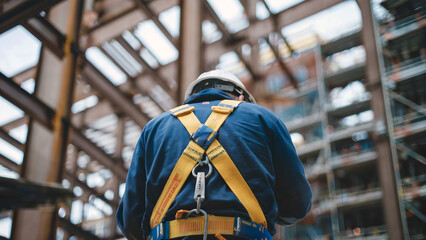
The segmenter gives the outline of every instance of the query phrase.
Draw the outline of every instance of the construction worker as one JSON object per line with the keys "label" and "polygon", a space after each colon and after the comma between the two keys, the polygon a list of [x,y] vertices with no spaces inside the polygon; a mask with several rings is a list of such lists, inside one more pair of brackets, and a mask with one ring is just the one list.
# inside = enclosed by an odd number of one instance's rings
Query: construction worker
{"label": "construction worker", "polygon": [[275,224],[290,225],[302,220],[310,210],[312,194],[310,186],[304,174],[303,166],[297,155],[289,134],[281,120],[268,110],[256,104],[255,100],[236,76],[223,70],[215,70],[202,74],[187,88],[185,104],[155,118],[146,125],[136,146],[127,178],[126,188],[118,209],[116,217],[123,234],[129,239],[171,239],[175,238],[192,239],[237,239],[269,239],[276,233]]}

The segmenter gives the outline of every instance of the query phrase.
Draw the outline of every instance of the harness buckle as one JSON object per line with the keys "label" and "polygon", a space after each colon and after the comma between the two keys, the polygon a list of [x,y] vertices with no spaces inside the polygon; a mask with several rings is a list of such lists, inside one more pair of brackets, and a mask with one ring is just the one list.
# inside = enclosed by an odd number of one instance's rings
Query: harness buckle
{"label": "harness buckle", "polygon": [[166,223],[162,222],[160,224],[155,227],[148,237],[149,240],[162,240],[169,239],[169,224],[167,221]]}

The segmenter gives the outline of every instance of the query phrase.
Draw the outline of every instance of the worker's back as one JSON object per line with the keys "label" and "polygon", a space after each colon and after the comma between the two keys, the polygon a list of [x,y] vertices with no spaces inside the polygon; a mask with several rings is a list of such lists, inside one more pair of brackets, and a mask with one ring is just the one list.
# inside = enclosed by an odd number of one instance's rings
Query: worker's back
{"label": "worker's back", "polygon": [[[243,102],[236,109],[225,121],[218,132],[217,139],[222,145],[233,161],[258,201],[267,220],[268,228],[271,234],[275,233],[275,223],[290,224],[303,218],[309,212],[311,200],[311,191],[304,175],[303,167],[296,154],[289,135],[282,122],[268,110],[257,105]],[[123,230],[128,229],[130,232],[141,223],[130,221],[132,215],[137,219],[143,217],[142,227],[145,229],[143,235],[148,235],[150,230],[149,223],[152,211],[177,161],[190,140],[190,136],[181,122],[170,113],[165,113],[147,124],[138,143],[128,175],[139,180],[127,185],[125,194],[117,215],[118,221]],[[206,189],[205,198],[200,207],[209,214],[220,216],[239,216],[251,220],[246,210],[227,185],[215,168],[212,175],[206,179]],[[190,104],[195,107],[194,112],[200,122],[204,123],[212,111],[211,106],[217,105],[221,99],[227,98],[223,92],[213,89],[209,89],[194,97],[188,99]],[[170,207],[165,217],[167,221],[175,218],[175,213],[181,209],[189,210],[195,208],[194,195],[195,178],[190,175]]]}

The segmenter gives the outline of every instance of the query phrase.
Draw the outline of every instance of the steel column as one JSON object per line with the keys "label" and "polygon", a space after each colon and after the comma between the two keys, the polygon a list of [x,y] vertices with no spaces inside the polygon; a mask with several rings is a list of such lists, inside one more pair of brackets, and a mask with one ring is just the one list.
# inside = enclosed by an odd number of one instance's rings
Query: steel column
{"label": "steel column", "polygon": [[[62,175],[68,136],[68,121],[64,120],[69,118],[71,104],[71,100],[75,78],[77,56],[71,50],[71,43],[75,41],[78,37],[82,8],[81,0],[75,0],[63,3],[53,8],[49,14],[49,20],[55,23],[57,28],[61,31],[67,33],[67,38],[64,45],[64,59],[59,59],[49,50],[44,48],[39,70],[37,83],[38,85],[35,94],[38,98],[47,103],[54,109],[57,109],[56,113],[53,118],[53,134],[38,122],[31,122],[29,129],[30,133],[21,176],[32,181],[51,182],[57,182],[62,179]],[[53,207],[48,209],[24,210],[18,210],[14,216],[12,235],[12,239],[55,239],[57,222],[57,207]]]}
{"label": "steel column", "polygon": [[202,19],[203,1],[195,0],[181,0],[180,3],[181,9],[180,32],[179,46],[178,81],[177,97],[176,100],[179,106],[184,100],[184,96],[187,86],[198,77],[202,70],[203,63],[202,40]]}
{"label": "steel column", "polygon": [[367,87],[371,94],[371,107],[374,114],[375,131],[373,133],[373,139],[377,150],[379,175],[383,194],[384,213],[389,239],[408,239],[407,230],[405,224],[405,220],[401,219],[406,216],[403,211],[402,203],[399,197],[403,195],[397,184],[397,176],[399,179],[399,174],[395,172],[395,167],[396,157],[395,152],[391,148],[389,136],[389,124],[387,120],[386,111],[387,106],[384,100],[381,70],[381,66],[379,58],[379,49],[377,45],[378,41],[376,23],[373,17],[370,1],[362,0],[356,0],[361,10],[363,25],[361,36],[366,52],[366,77]]}

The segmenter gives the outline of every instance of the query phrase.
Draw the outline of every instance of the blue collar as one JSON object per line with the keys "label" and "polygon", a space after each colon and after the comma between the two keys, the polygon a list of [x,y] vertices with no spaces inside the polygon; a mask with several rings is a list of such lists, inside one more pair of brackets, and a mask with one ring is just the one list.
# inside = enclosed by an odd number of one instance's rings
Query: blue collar
{"label": "blue collar", "polygon": [[216,89],[212,88],[210,89],[206,89],[196,94],[194,94],[189,97],[185,100],[184,104],[188,104],[193,103],[205,101],[221,100],[228,99],[233,100],[233,98],[223,91]]}

